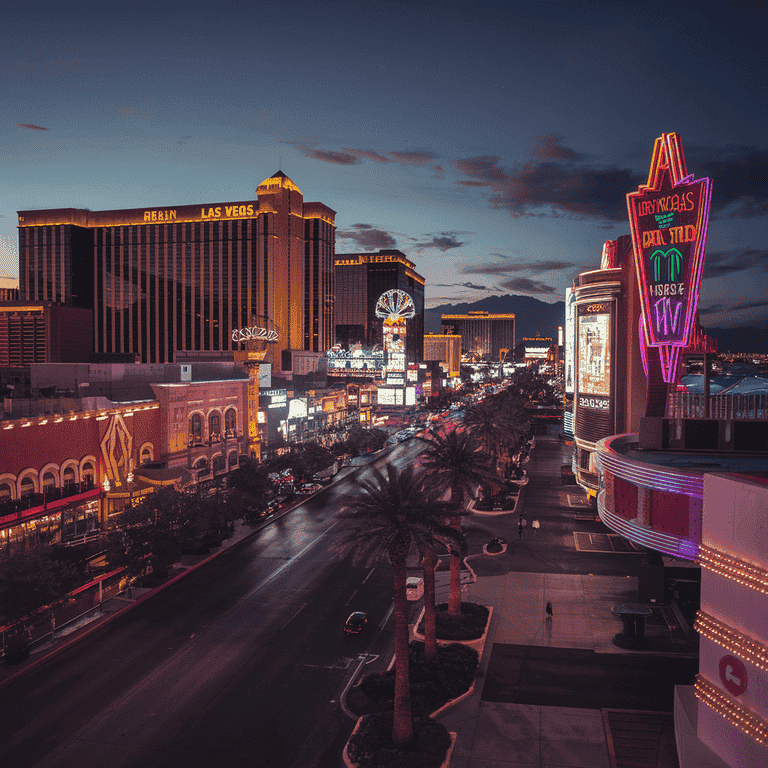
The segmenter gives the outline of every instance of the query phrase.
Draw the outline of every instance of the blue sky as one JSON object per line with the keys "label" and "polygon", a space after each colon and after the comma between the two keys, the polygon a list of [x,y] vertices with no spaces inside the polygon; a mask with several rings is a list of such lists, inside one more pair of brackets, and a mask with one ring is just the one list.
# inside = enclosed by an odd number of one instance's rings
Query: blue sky
{"label": "blue sky", "polygon": [[94,210],[253,200],[257,184],[280,168],[302,189],[306,201],[319,200],[337,211],[337,253],[400,247],[425,275],[428,306],[510,292],[556,302],[578,272],[598,265],[603,242],[628,233],[625,196],[646,179],[654,138],[671,130],[681,135],[689,172],[713,178],[713,208],[700,306],[703,326],[768,325],[768,80],[766,12],[762,3],[722,0],[705,3],[639,1],[591,2],[303,2],[32,2],[5,8],[0,53],[0,171],[0,272],[18,275],[16,210],[83,206]]}

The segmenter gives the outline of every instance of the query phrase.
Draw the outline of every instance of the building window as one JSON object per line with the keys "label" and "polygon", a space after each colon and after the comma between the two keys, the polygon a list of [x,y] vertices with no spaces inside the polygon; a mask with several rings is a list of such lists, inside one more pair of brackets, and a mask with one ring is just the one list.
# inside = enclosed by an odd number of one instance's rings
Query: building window
{"label": "building window", "polygon": [[221,432],[221,414],[217,411],[213,411],[209,416],[209,435],[211,439],[218,439]]}
{"label": "building window", "polygon": [[140,460],[140,464],[144,464],[152,461],[152,455],[149,446],[145,446],[141,452]]}
{"label": "building window", "polygon": [[86,487],[93,487],[95,480],[95,471],[93,465],[90,463],[85,463],[82,468],[82,481]]}
{"label": "building window", "polygon": [[44,491],[49,490],[56,487],[56,478],[54,474],[48,471],[43,477],[43,487]]}
{"label": "building window", "polygon": [[11,486],[7,483],[2,483],[0,486],[0,502],[12,500],[12,490]]}
{"label": "building window", "polygon": [[200,414],[195,413],[190,418],[190,442],[193,444],[198,444],[202,442],[202,418]]}
{"label": "building window", "polygon": [[20,485],[20,490],[22,498],[31,496],[34,492],[34,482],[31,477],[27,476],[22,479]]}
{"label": "building window", "polygon": [[75,472],[72,467],[67,467],[64,471],[63,476],[64,486],[66,487],[71,485],[75,483],[76,479]]}
{"label": "building window", "polygon": [[234,408],[229,408],[225,414],[225,422],[226,434],[229,436],[235,436],[236,432],[237,424],[237,416],[236,412]]}

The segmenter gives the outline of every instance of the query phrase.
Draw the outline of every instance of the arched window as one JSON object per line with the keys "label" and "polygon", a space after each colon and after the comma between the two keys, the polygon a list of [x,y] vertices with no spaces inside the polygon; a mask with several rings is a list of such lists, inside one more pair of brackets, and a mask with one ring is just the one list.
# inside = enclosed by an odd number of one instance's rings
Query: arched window
{"label": "arched window", "polygon": [[0,483],[0,502],[7,501],[11,500],[13,498],[12,489],[9,483]]}
{"label": "arched window", "polygon": [[230,451],[228,458],[229,467],[233,467],[238,465],[238,455],[237,451]]}
{"label": "arched window", "polygon": [[72,467],[68,467],[64,470],[63,477],[64,485],[65,487],[74,484],[76,479],[75,472]]}
{"label": "arched window", "polygon": [[144,446],[141,452],[140,460],[140,464],[144,464],[148,462],[152,461],[152,457],[151,450],[149,446]]}
{"label": "arched window", "polygon": [[209,436],[213,438],[217,438],[221,432],[221,417],[219,411],[212,411],[209,416]]}
{"label": "arched window", "polygon": [[94,466],[90,462],[83,464],[82,471],[82,482],[88,487],[93,487],[95,482],[95,473]]}
{"label": "arched window", "polygon": [[228,436],[234,436],[236,431],[237,425],[237,416],[236,412],[234,408],[229,408],[225,413],[225,426],[226,432]]}
{"label": "arched window", "polygon": [[193,444],[197,444],[202,442],[202,418],[200,414],[196,413],[190,417],[190,439]]}
{"label": "arched window", "polygon": [[54,474],[50,472],[46,472],[43,478],[43,490],[49,490],[56,487],[56,478]]}
{"label": "arched window", "polygon": [[27,476],[21,480],[20,487],[21,494],[22,498],[30,496],[34,493],[34,482],[32,478]]}
{"label": "arched window", "polygon": [[195,463],[193,467],[194,469],[198,470],[207,468],[208,464],[206,457],[200,457]]}

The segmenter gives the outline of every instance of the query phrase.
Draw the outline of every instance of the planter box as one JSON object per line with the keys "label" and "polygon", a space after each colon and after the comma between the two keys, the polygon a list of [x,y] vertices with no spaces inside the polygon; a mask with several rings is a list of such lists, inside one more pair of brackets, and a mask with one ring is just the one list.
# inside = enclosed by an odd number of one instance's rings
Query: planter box
{"label": "planter box", "polygon": [[[461,643],[477,650],[481,659],[485,642],[493,613],[493,606],[484,606],[489,609],[489,614],[485,629],[481,637],[473,640],[445,640],[438,637],[436,642],[440,645],[449,645],[453,643]],[[421,622],[424,614],[424,609],[423,607],[416,622],[412,632],[414,638],[423,642],[424,638],[423,634],[419,633],[417,629]]]}
{"label": "planter box", "polygon": [[[456,739],[457,734],[453,732],[449,732],[451,743],[448,749],[445,760],[441,763],[440,768],[449,768]],[[349,757],[348,750],[348,741],[345,745],[343,752],[343,759],[347,768],[358,768],[359,763],[353,763]],[[359,729],[362,718],[359,718],[349,739],[351,739]]]}

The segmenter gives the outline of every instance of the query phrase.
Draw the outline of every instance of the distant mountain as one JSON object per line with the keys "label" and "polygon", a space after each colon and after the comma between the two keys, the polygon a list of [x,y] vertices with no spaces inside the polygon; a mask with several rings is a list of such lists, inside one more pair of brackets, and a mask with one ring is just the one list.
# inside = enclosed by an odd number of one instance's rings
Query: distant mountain
{"label": "distant mountain", "polygon": [[557,338],[558,327],[565,324],[565,303],[561,301],[550,304],[528,296],[504,295],[486,297],[473,303],[446,304],[425,310],[425,333],[441,333],[441,314],[465,314],[469,311],[486,311],[493,314],[511,313],[515,315],[515,335],[518,343],[522,338],[539,336]]}
{"label": "distant mountain", "polygon": [[764,328],[748,327],[718,328],[704,328],[706,334],[716,339],[718,352],[724,352],[768,354],[768,329]]}

